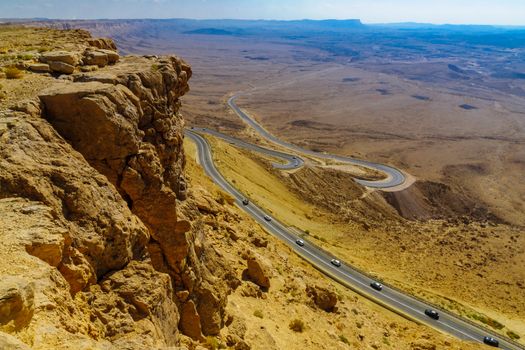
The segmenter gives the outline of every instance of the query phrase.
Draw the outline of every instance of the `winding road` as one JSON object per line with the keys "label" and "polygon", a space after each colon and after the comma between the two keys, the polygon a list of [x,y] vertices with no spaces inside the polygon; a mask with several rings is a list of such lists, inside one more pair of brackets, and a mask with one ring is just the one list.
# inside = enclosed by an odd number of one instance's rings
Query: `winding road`
{"label": "winding road", "polygon": [[405,175],[397,169],[387,165],[367,161],[343,156],[321,153],[305,149],[281,140],[270,133],[252,118],[243,111],[236,105],[235,100],[243,94],[237,94],[228,99],[228,105],[241,119],[255,130],[260,135],[267,140],[271,142],[291,150],[295,152],[312,156],[323,159],[329,159],[356,165],[365,167],[385,173],[388,176],[383,180],[372,181],[360,179],[355,179],[355,181],[366,187],[382,189],[390,188],[402,185],[406,179]]}
{"label": "winding road", "polygon": [[[497,334],[468,320],[436,307],[418,298],[405,293],[391,286],[384,285],[380,291],[373,289],[370,285],[374,280],[363,272],[341,261],[341,266],[335,266],[332,262],[336,257],[312,243],[289,230],[284,224],[273,218],[261,208],[250,201],[246,206],[243,202],[247,197],[227,181],[221,174],[214,165],[211,148],[207,140],[199,134],[204,133],[223,139],[239,147],[262,153],[280,159],[284,163],[274,163],[275,167],[282,169],[294,169],[302,166],[304,162],[300,157],[254,145],[221,133],[203,128],[193,128],[184,132],[197,146],[199,162],[209,177],[220,187],[235,198],[235,203],[270,233],[280,239],[294,250],[300,256],[326,275],[361,295],[386,308],[404,317],[417,323],[426,325],[461,339],[472,342],[483,343],[484,337],[489,336],[499,340],[499,348],[512,350],[525,348],[512,340]],[[339,160],[385,172],[389,175],[385,180],[369,181],[356,179],[356,181],[366,186],[376,188],[387,188],[400,185],[405,181],[405,176],[398,170],[389,166],[346,157],[325,154],[302,149],[294,145],[282,141],[269,133],[240,109],[234,102],[238,95],[229,99],[228,104],[242,119],[256,130],[269,141],[299,153],[306,154],[321,158]],[[425,309],[432,309],[439,312],[439,320],[432,319],[425,314]],[[298,238],[302,240],[303,246],[297,243]]]}

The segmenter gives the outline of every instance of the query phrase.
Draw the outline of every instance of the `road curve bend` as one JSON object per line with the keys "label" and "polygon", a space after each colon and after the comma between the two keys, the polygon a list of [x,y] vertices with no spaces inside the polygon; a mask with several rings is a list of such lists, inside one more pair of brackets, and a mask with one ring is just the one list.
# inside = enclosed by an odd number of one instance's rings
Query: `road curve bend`
{"label": "road curve bend", "polygon": [[[342,261],[339,267],[332,265],[331,260],[337,258],[318,247],[311,242],[303,238],[304,246],[299,246],[296,242],[299,237],[288,229],[284,224],[273,218],[269,221],[265,220],[265,216],[271,215],[250,201],[248,205],[243,205],[243,199],[248,198],[227,181],[215,167],[210,146],[206,140],[199,134],[190,130],[186,130],[185,135],[193,141],[197,147],[199,162],[209,177],[221,188],[233,196],[236,204],[271,234],[282,240],[286,244],[297,254],[323,273],[336,281],[380,305],[404,317],[420,324],[424,324],[467,341],[483,343],[483,338],[488,335],[498,339],[501,349],[516,350],[525,348],[511,340],[491,332],[484,328],[444,310],[440,310],[418,298],[409,295],[395,288],[385,285],[381,291],[374,290],[369,284],[375,281],[364,273]],[[424,310],[429,308],[438,310],[440,314],[439,320],[432,319],[425,315]]]}
{"label": "road curve bend", "polygon": [[405,175],[399,170],[393,167],[386,165],[354,158],[317,152],[305,149],[279,139],[270,133],[256,121],[238,107],[235,100],[244,93],[238,93],[228,99],[227,104],[241,119],[250,126],[264,138],[269,141],[298,153],[313,156],[318,158],[335,160],[336,161],[352,164],[372,169],[386,174],[387,178],[380,180],[371,180],[355,179],[355,181],[364,186],[379,189],[386,189],[402,185],[406,180]]}
{"label": "road curve bend", "polygon": [[292,170],[300,168],[304,165],[304,160],[297,156],[258,146],[230,136],[210,129],[205,128],[191,127],[192,132],[205,133],[224,140],[231,144],[236,146],[272,157],[279,159],[284,163],[271,162],[274,168],[285,170]]}

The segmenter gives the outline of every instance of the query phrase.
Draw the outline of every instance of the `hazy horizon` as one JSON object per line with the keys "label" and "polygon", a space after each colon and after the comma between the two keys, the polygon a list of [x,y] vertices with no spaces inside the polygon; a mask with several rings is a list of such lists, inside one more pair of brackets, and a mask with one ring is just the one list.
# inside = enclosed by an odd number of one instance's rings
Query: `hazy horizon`
{"label": "hazy horizon", "polygon": [[203,0],[189,2],[181,0],[93,0],[88,3],[76,3],[72,7],[70,1],[58,0],[0,0],[0,11],[2,18],[23,19],[33,18],[68,19],[171,19],[179,18],[201,20],[206,19],[279,20],[295,20],[310,19],[314,20],[335,19],[359,19],[366,24],[385,24],[416,23],[427,24],[524,26],[525,22],[521,14],[525,13],[525,2],[518,0],[501,0],[496,3],[489,0],[443,0],[438,3],[414,0],[377,0],[373,2],[365,0],[333,0],[320,3],[313,0],[247,0],[242,2],[233,0],[219,0],[215,1]]}

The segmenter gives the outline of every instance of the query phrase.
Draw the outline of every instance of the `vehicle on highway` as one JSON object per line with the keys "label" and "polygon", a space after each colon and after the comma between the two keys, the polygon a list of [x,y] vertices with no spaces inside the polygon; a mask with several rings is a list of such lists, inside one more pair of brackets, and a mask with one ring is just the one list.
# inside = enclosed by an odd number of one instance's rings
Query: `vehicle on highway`
{"label": "vehicle on highway", "polygon": [[341,266],[341,262],[340,261],[336,259],[332,259],[331,262],[331,264],[337,267],[340,267]]}
{"label": "vehicle on highway", "polygon": [[370,285],[372,288],[378,291],[381,291],[383,287],[379,282],[372,282]]}
{"label": "vehicle on highway", "polygon": [[265,215],[264,218],[264,220],[268,222],[272,221],[271,217],[267,215]]}
{"label": "vehicle on highway", "polygon": [[432,309],[426,309],[424,312],[426,315],[433,319],[438,320],[439,318],[439,313],[436,311]]}
{"label": "vehicle on highway", "polygon": [[246,205],[245,206],[249,204],[249,200],[245,198],[246,199],[243,199],[242,203],[244,204],[242,205]]}
{"label": "vehicle on highway", "polygon": [[296,244],[302,247],[303,245],[304,247],[304,241],[301,239],[297,239],[296,242]]}
{"label": "vehicle on highway", "polygon": [[495,347],[499,347],[499,341],[494,338],[489,336],[485,336],[483,340],[484,343],[490,346]]}

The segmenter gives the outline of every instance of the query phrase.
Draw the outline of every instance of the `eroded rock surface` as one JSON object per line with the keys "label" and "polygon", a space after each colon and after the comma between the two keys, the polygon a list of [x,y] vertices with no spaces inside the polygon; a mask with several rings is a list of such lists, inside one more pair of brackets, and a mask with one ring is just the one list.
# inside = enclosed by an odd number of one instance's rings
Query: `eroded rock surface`
{"label": "eroded rock surface", "polygon": [[333,311],[336,305],[338,300],[337,295],[334,291],[320,286],[307,286],[306,291],[307,295],[313,300],[316,306],[323,310],[328,312]]}
{"label": "eroded rock surface", "polygon": [[110,39],[87,40],[92,47],[83,53],[55,51],[42,56],[42,63],[32,68],[43,71],[46,64],[54,72],[72,74],[79,65],[105,67],[97,71],[74,75],[68,80],[49,78],[49,87],[39,93],[39,99],[17,104],[10,110],[0,111],[0,208],[2,214],[0,229],[5,243],[0,248],[2,281],[0,285],[0,331],[16,332],[16,339],[0,332],[0,342],[22,349],[25,342],[36,349],[55,348],[154,349],[180,346],[181,332],[197,340],[203,340],[205,335],[217,335],[223,326],[228,284],[229,268],[206,242],[200,211],[193,198],[189,198],[184,174],[185,158],[182,146],[184,122],[180,113],[180,98],[189,90],[190,66],[177,57],[146,58],[136,57],[119,58]]}
{"label": "eroded rock surface", "polygon": [[265,263],[261,261],[260,257],[256,257],[255,255],[250,255],[247,260],[247,271],[246,273],[249,279],[259,286],[266,289],[270,288],[270,269]]}

